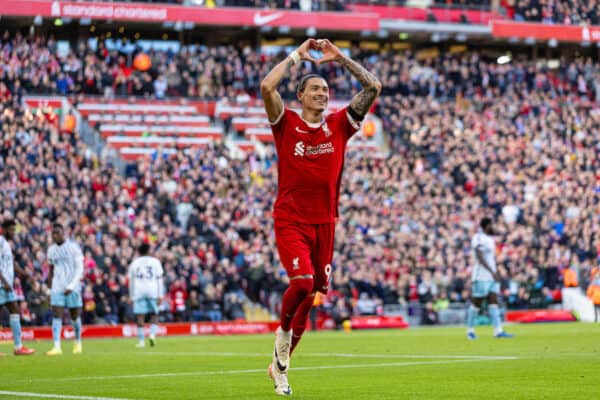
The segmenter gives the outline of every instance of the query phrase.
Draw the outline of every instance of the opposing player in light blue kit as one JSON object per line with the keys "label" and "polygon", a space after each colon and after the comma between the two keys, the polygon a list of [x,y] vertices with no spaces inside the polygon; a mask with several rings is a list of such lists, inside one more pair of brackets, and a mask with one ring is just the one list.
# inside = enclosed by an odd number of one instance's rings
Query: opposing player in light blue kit
{"label": "opposing player in light blue kit", "polygon": [[[16,224],[13,220],[7,219],[2,224],[2,234],[0,237],[0,306],[4,305],[8,308],[10,315],[10,326],[13,334],[14,350],[14,355],[31,355],[36,351],[22,345],[20,317],[18,302],[14,292],[13,284],[15,271],[21,275],[30,277],[27,271],[15,265],[12,250],[8,241],[12,241],[15,235]],[[5,355],[0,352],[0,356]]]}
{"label": "opposing player in light blue kit", "polygon": [[155,345],[156,340],[159,306],[165,292],[163,280],[163,268],[161,262],[155,257],[149,256],[150,246],[144,243],[139,246],[139,257],[134,260],[129,267],[128,275],[129,279],[129,289],[130,297],[133,302],[133,310],[136,317],[138,342],[136,346],[140,348],[145,347],[144,320],[146,315],[150,315],[150,332],[149,341],[151,346]]}
{"label": "opposing player in light blue kit", "polygon": [[53,223],[52,238],[54,244],[49,247],[47,253],[47,259],[51,266],[51,271],[49,277],[49,284],[51,288],[51,303],[53,315],[52,330],[54,345],[46,354],[50,356],[62,355],[61,342],[62,320],[64,308],[68,308],[70,313],[71,321],[75,334],[75,343],[73,349],[73,354],[82,354],[82,333],[81,310],[82,306],[81,281],[83,274],[83,255],[79,246],[76,242],[65,239],[64,228],[60,223]]}
{"label": "opposing player in light blue kit", "polygon": [[472,273],[472,302],[467,312],[467,338],[471,340],[477,339],[474,329],[475,320],[479,312],[483,299],[487,298],[490,317],[494,328],[494,337],[499,338],[511,338],[514,336],[503,331],[498,304],[498,295],[500,290],[499,277],[495,260],[495,242],[493,237],[494,233],[493,224],[491,218],[481,218],[479,232],[474,235],[471,244],[474,260],[474,265]]}

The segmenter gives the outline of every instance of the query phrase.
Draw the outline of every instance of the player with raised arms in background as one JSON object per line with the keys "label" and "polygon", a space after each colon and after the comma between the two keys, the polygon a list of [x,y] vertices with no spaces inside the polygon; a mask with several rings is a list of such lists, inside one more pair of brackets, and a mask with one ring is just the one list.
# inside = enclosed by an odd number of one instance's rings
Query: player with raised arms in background
{"label": "player with raised arms in background", "polygon": [[494,337],[499,338],[511,338],[514,336],[503,331],[498,304],[498,295],[500,291],[500,279],[495,260],[495,242],[493,237],[494,233],[493,224],[490,218],[485,217],[480,220],[480,230],[472,237],[471,246],[473,252],[474,264],[472,272],[472,302],[467,311],[467,338],[471,340],[477,339],[474,329],[475,320],[479,312],[481,306],[484,299],[487,298],[490,317],[494,328]]}
{"label": "player with raised arms in background", "polygon": [[128,274],[130,299],[133,301],[133,310],[136,317],[138,342],[136,347],[142,348],[145,347],[145,343],[144,322],[146,315],[150,315],[150,330],[149,341],[151,346],[155,345],[156,339],[159,308],[160,303],[165,293],[163,278],[163,268],[161,262],[156,258],[149,255],[150,251],[150,247],[148,243],[143,243],[138,247],[139,256],[130,264]]}
{"label": "player with raised arms in background", "polygon": [[22,345],[21,328],[19,306],[14,290],[14,276],[15,272],[30,279],[30,276],[28,272],[14,264],[13,254],[9,242],[14,240],[16,225],[15,221],[11,219],[5,219],[2,224],[2,234],[0,237],[0,306],[4,305],[8,308],[10,315],[10,326],[12,331],[15,355],[31,355],[36,351]]}
{"label": "player with raised arms in background", "polygon": [[61,341],[62,321],[64,309],[68,308],[75,335],[75,341],[72,352],[76,354],[82,354],[82,328],[81,313],[82,305],[81,282],[83,275],[83,254],[78,244],[71,240],[66,240],[63,225],[57,222],[52,225],[52,239],[54,243],[47,249],[47,259],[51,267],[51,271],[49,275],[49,284],[51,288],[51,304],[53,316],[52,323],[52,334],[54,342],[54,347],[45,354],[52,356],[62,355]]}
{"label": "player with raised arms in background", "polygon": [[[277,248],[282,265],[286,269],[290,282],[282,300],[280,326],[275,333],[275,345],[268,373],[275,385],[275,392],[280,395],[292,395],[292,390],[287,381],[291,355],[301,338],[317,291],[325,294],[328,290],[334,246],[335,221],[338,217],[338,200],[347,142],[360,128],[360,124],[381,91],[381,83],[373,74],[347,56],[327,39],[308,39],[268,73],[261,83],[261,92],[274,137],[278,158],[278,193],[274,208],[274,226]],[[325,116],[329,100],[329,88],[325,79],[313,73],[302,77],[297,88],[297,97],[302,109],[300,114],[285,107],[277,88],[292,67],[306,60],[317,65],[336,61],[352,74],[362,84],[362,90],[354,96],[349,105]],[[314,59],[310,54],[310,49],[322,52],[322,59]]]}

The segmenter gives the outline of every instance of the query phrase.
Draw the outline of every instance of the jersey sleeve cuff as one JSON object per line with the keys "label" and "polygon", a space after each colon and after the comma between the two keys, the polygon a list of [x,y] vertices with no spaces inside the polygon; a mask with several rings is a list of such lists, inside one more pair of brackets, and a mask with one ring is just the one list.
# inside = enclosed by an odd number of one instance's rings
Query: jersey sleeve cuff
{"label": "jersey sleeve cuff", "polygon": [[350,124],[355,130],[359,130],[361,125],[361,123],[357,121],[352,117],[348,111],[346,111],[346,115]]}
{"label": "jersey sleeve cuff", "polygon": [[283,107],[281,112],[278,117],[277,117],[275,121],[271,122],[272,121],[269,121],[272,126],[277,125],[281,120],[285,112],[285,107]]}

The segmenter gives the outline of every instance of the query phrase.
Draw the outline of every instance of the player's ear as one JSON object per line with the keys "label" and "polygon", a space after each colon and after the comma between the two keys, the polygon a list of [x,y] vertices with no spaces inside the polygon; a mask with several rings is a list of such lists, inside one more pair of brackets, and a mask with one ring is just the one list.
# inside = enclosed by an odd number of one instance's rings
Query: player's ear
{"label": "player's ear", "polygon": [[301,102],[302,102],[302,98],[304,93],[303,91],[297,91],[296,93],[298,101]]}

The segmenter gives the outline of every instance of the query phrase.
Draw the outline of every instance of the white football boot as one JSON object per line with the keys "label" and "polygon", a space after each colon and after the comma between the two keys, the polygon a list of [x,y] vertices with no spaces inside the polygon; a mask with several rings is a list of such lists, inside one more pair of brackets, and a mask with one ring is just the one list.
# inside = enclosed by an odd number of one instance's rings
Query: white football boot
{"label": "white football boot", "polygon": [[292,390],[288,382],[287,370],[283,372],[279,371],[277,367],[272,364],[270,364],[268,369],[268,373],[274,384],[275,393],[279,395],[288,396],[292,394]]}

